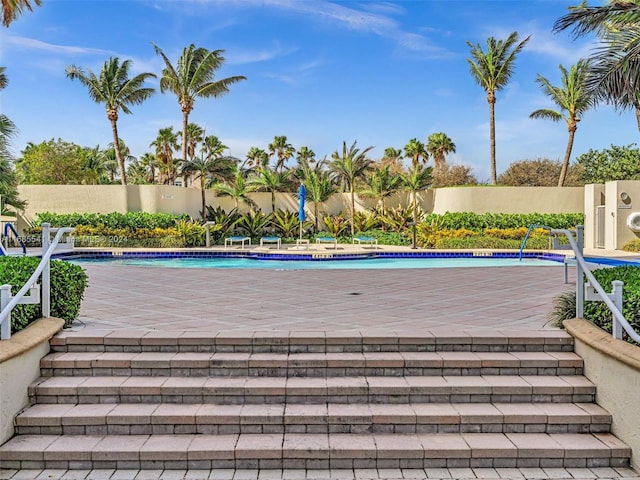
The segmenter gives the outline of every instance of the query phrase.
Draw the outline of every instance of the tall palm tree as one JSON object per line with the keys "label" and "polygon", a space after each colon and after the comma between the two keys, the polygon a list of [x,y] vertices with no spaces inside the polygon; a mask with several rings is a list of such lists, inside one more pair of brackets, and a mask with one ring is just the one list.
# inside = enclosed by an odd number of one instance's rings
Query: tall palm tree
{"label": "tall palm tree", "polygon": [[242,170],[235,168],[232,173],[231,178],[225,181],[213,183],[209,186],[221,196],[227,196],[233,198],[235,204],[235,208],[238,209],[240,200],[241,201],[246,204],[252,212],[256,207],[256,203],[247,195],[256,189],[254,186],[248,183],[245,174]]}
{"label": "tall palm tree", "polygon": [[634,109],[637,127],[640,131],[640,51],[640,1],[634,0],[626,1],[613,1],[601,6],[590,7],[583,3],[576,7],[572,7],[569,13],[556,21],[553,30],[557,32],[571,28],[574,37],[579,37],[594,32],[600,40],[598,47],[589,59],[591,72],[586,84],[594,93],[596,101],[611,104],[618,110]]}
{"label": "tall palm tree", "polygon": [[199,180],[201,193],[201,209],[202,219],[206,221],[206,197],[205,193],[207,180],[219,181],[231,178],[234,173],[235,167],[235,163],[229,157],[225,157],[217,153],[210,153],[202,148],[200,156],[190,159],[182,164],[182,173],[188,175],[194,175],[196,180]]}
{"label": "tall palm tree", "polygon": [[343,191],[349,192],[351,209],[350,214],[350,219],[351,235],[354,236],[355,232],[354,218],[355,210],[355,188],[357,181],[361,179],[370,170],[372,162],[366,156],[369,151],[375,147],[370,146],[361,151],[356,146],[356,140],[348,149],[345,141],[343,144],[342,152],[335,151],[332,155],[332,160],[330,164],[330,170],[332,171],[334,181],[342,186]]}
{"label": "tall palm tree", "polygon": [[387,164],[375,169],[369,176],[367,180],[368,187],[360,193],[364,195],[376,198],[380,205],[380,211],[383,216],[385,213],[385,199],[393,194],[397,191],[402,178],[397,174],[393,173],[391,166]]}
{"label": "tall palm tree", "polygon": [[421,165],[411,168],[406,174],[401,174],[401,181],[407,191],[411,193],[412,201],[413,223],[417,226],[418,218],[417,195],[419,191],[423,190],[431,186],[433,177],[432,175],[433,171],[432,167],[425,167]]}
{"label": "tall palm tree", "polygon": [[403,150],[392,147],[385,148],[383,156],[381,160],[382,165],[389,165],[395,173],[400,173],[404,168],[400,160],[403,158]]}
{"label": "tall palm tree", "polygon": [[[14,123],[4,114],[0,114],[0,196],[3,214],[6,205],[10,205],[16,209],[24,209],[27,203],[19,199],[17,188],[19,182],[13,164],[14,159],[10,149],[10,141],[17,133],[17,129]],[[5,88],[8,84],[8,80],[5,74],[4,67],[0,67],[0,90]]]}
{"label": "tall palm tree", "polygon": [[156,182],[156,173],[159,168],[160,164],[158,158],[155,154],[147,152],[142,155],[139,160],[140,166],[144,168],[145,172],[145,176],[146,182],[153,184]]}
{"label": "tall palm tree", "polygon": [[[182,139],[188,139],[188,124],[189,116],[193,109],[196,98],[220,97],[229,91],[231,85],[247,78],[243,76],[233,76],[214,81],[216,71],[223,66],[225,60],[223,56],[224,50],[216,50],[210,51],[204,48],[197,48],[192,44],[184,49],[175,66],[158,46],[154,44],[156,54],[160,55],[165,64],[160,80],[160,86],[161,92],[170,91],[176,95],[183,115],[182,124]],[[187,142],[182,143],[182,159],[187,160]]]}
{"label": "tall palm tree", "polygon": [[258,191],[267,191],[271,193],[271,199],[272,213],[275,213],[275,193],[283,190],[290,186],[290,181],[292,170],[278,171],[266,167],[264,168],[258,168],[255,175],[250,179],[249,183]]}
{"label": "tall palm tree", "polygon": [[306,200],[313,203],[314,219],[314,232],[318,232],[319,205],[329,199],[335,191],[335,187],[327,170],[314,168],[306,170],[304,178],[302,179],[305,186],[307,195]]}
{"label": "tall palm tree", "polygon": [[288,141],[286,136],[275,136],[273,142],[268,145],[268,150],[271,155],[276,155],[276,169],[281,171],[284,167],[285,162],[294,155],[295,149]]}
{"label": "tall palm tree", "polygon": [[114,182],[117,173],[119,169],[119,164],[117,158],[117,152],[120,152],[121,158],[125,164],[135,160],[135,157],[130,154],[130,150],[123,140],[119,138],[119,148],[116,149],[113,142],[109,143],[106,150],[103,153],[106,158],[105,163],[106,168],[109,175],[110,182]]}
{"label": "tall palm tree", "polygon": [[426,151],[434,158],[435,170],[440,171],[445,170],[447,166],[445,156],[449,153],[455,153],[456,147],[452,140],[443,132],[430,134],[427,140]]}
{"label": "tall palm tree", "polygon": [[[187,145],[186,152],[186,156],[185,160],[192,159],[195,157],[198,144],[203,141],[204,129],[200,125],[193,123],[189,123],[187,126],[187,130],[186,141]],[[183,142],[185,141],[181,132],[179,135]]]}
{"label": "tall palm tree", "polygon": [[249,168],[268,167],[269,155],[265,150],[257,147],[251,147],[246,155],[246,159],[245,164],[249,166]]}
{"label": "tall palm tree", "polygon": [[487,38],[487,48],[486,53],[480,44],[467,43],[471,50],[471,58],[467,59],[474,80],[486,91],[489,108],[490,132],[490,156],[491,180],[492,184],[497,184],[495,138],[495,114],[496,92],[505,88],[509,81],[514,71],[516,57],[523,49],[529,40],[530,36],[518,43],[518,32],[512,32],[506,40],[497,40],[493,37]]}
{"label": "tall palm tree", "polygon": [[420,162],[421,159],[425,163],[428,157],[428,153],[426,149],[424,144],[415,138],[412,138],[407,144],[404,148],[405,153],[405,157],[410,158],[412,162],[412,167],[415,168]]}
{"label": "tall palm tree", "polygon": [[113,169],[111,164],[116,163],[98,145],[93,148],[84,148],[84,160],[82,168],[85,172],[85,182],[93,185],[107,182],[107,176]]}
{"label": "tall palm tree", "polygon": [[126,184],[126,170],[123,156],[118,148],[120,144],[117,127],[117,123],[120,111],[130,115],[129,106],[140,104],[146,100],[155,92],[154,88],[143,86],[148,79],[157,77],[151,73],[141,73],[129,79],[129,71],[131,67],[131,60],[126,60],[121,63],[117,57],[111,57],[104,65],[98,78],[91,70],[86,72],[74,65],[68,66],[66,70],[66,76],[72,80],[77,79],[82,84],[88,88],[89,97],[97,103],[105,103],[107,116],[111,124],[113,139],[113,143],[116,147],[115,152],[119,167],[122,186]]}
{"label": "tall palm tree", "polygon": [[298,168],[303,168],[312,164],[316,162],[315,157],[315,152],[307,146],[303,146],[298,149],[296,157],[298,164]]}
{"label": "tall palm tree", "polygon": [[173,126],[159,129],[156,139],[150,143],[149,147],[155,147],[155,153],[156,157],[160,163],[161,167],[160,169],[163,173],[162,183],[171,183],[172,181],[171,175],[173,163],[174,153],[179,147],[178,140],[178,134],[173,131]]}
{"label": "tall palm tree", "polygon": [[7,27],[25,10],[33,11],[31,3],[37,6],[41,6],[41,0],[2,0],[1,4],[2,10],[2,22],[5,27]]}
{"label": "tall palm tree", "polygon": [[538,109],[530,114],[530,118],[538,118],[549,119],[556,122],[562,120],[566,122],[569,134],[566,150],[558,182],[559,187],[563,187],[567,173],[577,125],[584,113],[592,107],[593,97],[585,84],[589,74],[589,61],[580,60],[570,68],[568,72],[564,66],[559,66],[562,78],[562,86],[553,86],[543,75],[538,75],[537,80],[545,94],[559,107],[560,111],[549,109]]}

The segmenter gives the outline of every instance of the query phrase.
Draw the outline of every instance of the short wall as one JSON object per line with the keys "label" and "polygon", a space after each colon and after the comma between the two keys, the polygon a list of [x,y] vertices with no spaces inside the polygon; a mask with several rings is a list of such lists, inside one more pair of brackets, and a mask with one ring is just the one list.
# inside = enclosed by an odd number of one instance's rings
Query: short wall
{"label": "short wall", "polygon": [[592,323],[581,319],[574,319],[563,322],[567,332],[575,338],[575,352],[583,358],[585,376],[597,386],[596,402],[610,412],[613,418],[612,432],[632,448],[632,468],[640,471],[640,413],[638,409],[638,403],[640,399],[640,348],[615,338]]}
{"label": "short wall", "polygon": [[23,330],[15,334],[8,340],[0,340],[0,444],[4,443],[14,435],[14,418],[22,409],[28,405],[28,386],[40,376],[40,359],[50,352],[49,340],[63,327],[64,321],[56,318],[39,319]]}

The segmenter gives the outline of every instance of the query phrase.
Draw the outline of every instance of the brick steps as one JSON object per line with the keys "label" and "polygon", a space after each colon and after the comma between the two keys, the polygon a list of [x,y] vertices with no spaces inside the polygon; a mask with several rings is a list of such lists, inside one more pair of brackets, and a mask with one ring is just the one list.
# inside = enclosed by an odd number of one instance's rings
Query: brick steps
{"label": "brick steps", "polygon": [[583,368],[583,360],[573,352],[404,352],[277,353],[221,352],[213,353],[173,352],[58,352],[48,355],[41,360],[41,370],[43,376],[170,376],[180,375],[192,377],[197,376],[302,376],[307,377],[383,375],[389,376],[430,375],[581,375]]}
{"label": "brick steps", "polygon": [[595,404],[596,387],[582,375],[583,362],[573,351],[573,338],[559,330],[542,331],[478,336],[463,331],[444,337],[421,331],[411,336],[382,332],[256,332],[209,335],[190,332],[171,334],[131,331],[63,333],[52,339],[52,353],[41,360],[42,377],[28,388],[32,405],[15,419],[17,435],[0,448],[2,468],[93,469],[204,469],[221,468],[250,469],[522,467],[616,467],[629,465],[630,449],[610,433],[611,416]]}
{"label": "brick steps", "polygon": [[610,434],[588,434],[466,433],[462,434],[327,434],[153,435],[94,435],[88,436],[60,435],[19,436],[12,439],[0,452],[3,468],[25,468],[23,463],[49,469],[107,469],[111,468],[130,469],[291,468],[380,468],[495,467],[577,467],[622,466],[627,464],[630,449]]}
{"label": "brick steps", "polygon": [[29,394],[35,403],[192,403],[236,404],[316,403],[393,403],[490,402],[494,403],[553,402],[566,402],[589,403],[595,400],[595,386],[583,376],[504,376],[461,376],[351,377],[148,377],[93,377],[85,376],[44,378],[29,387]]}
{"label": "brick steps", "polygon": [[40,404],[28,409],[15,419],[17,434],[67,435],[158,434],[335,433],[525,433],[606,433],[610,430],[611,416],[603,409],[594,404],[544,403],[531,405],[505,404],[434,403],[430,404],[283,404],[261,405],[161,404],[113,404],[96,405],[76,404]]}

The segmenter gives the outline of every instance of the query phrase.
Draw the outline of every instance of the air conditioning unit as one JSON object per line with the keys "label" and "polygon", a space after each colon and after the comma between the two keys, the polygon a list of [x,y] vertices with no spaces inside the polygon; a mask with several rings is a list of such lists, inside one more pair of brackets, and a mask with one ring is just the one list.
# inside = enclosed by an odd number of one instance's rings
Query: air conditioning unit
{"label": "air conditioning unit", "polygon": [[640,232],[640,212],[633,212],[628,216],[627,221],[627,225],[629,229],[636,232]]}

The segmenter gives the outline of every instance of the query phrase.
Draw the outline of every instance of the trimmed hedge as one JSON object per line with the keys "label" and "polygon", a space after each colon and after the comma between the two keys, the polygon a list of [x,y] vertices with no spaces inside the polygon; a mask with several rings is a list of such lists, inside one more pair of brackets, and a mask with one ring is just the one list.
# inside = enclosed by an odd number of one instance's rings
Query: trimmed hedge
{"label": "trimmed hedge", "polygon": [[35,226],[39,226],[43,223],[49,223],[53,227],[75,227],[79,225],[94,227],[105,227],[109,229],[126,229],[131,230],[144,229],[166,228],[175,227],[177,220],[190,220],[189,216],[185,214],[179,215],[160,213],[133,212],[123,213],[113,212],[105,214],[89,213],[55,214],[55,213],[44,212],[36,214]]}
{"label": "trimmed hedge", "polygon": [[492,213],[478,214],[470,212],[448,212],[444,214],[428,214],[423,217],[423,221],[427,223],[436,225],[440,228],[452,230],[465,229],[476,231],[482,231],[487,228],[506,229],[526,228],[533,224],[542,225],[557,229],[566,229],[575,228],[575,226],[584,224],[584,215],[580,213],[542,214],[537,213],[525,214],[498,214]]}
{"label": "trimmed hedge", "polygon": [[[81,266],[58,260],[52,260],[50,269],[51,287],[51,316],[63,319],[65,323],[65,327],[69,327],[73,321],[78,316],[84,292],[88,284],[88,276]],[[15,295],[26,283],[29,278],[36,269],[40,261],[39,257],[14,257],[2,256],[0,260],[0,284],[11,284],[11,294]],[[34,305],[19,305],[12,311],[11,320],[12,331],[16,332],[23,329],[28,325],[41,317],[41,304]]]}

